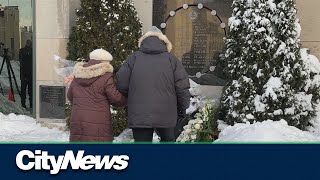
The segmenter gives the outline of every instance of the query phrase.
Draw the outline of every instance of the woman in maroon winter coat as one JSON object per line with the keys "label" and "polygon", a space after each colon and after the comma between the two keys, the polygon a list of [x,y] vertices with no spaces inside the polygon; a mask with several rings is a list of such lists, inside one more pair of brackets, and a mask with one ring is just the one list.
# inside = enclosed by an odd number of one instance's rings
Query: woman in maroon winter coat
{"label": "woman in maroon winter coat", "polygon": [[112,122],[110,109],[110,105],[119,106],[126,106],[126,99],[117,89],[113,77],[113,66],[109,63],[113,59],[110,53],[102,49],[97,49],[90,53],[90,59],[88,63],[77,63],[74,70],[75,79],[71,83],[68,93],[68,98],[72,104],[72,111],[70,125],[70,142],[86,142],[113,141]]}

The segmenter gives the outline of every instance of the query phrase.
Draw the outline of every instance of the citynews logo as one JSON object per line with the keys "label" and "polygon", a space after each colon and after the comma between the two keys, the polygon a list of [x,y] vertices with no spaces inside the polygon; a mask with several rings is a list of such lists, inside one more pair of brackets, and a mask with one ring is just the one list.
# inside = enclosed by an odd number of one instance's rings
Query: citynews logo
{"label": "citynews logo", "polygon": [[97,170],[102,170],[100,169],[108,170],[112,169],[119,170],[125,170],[128,166],[129,156],[125,155],[103,156],[98,155],[94,156],[92,155],[88,155],[84,156],[85,151],[82,150],[78,151],[77,155],[75,156],[74,152],[70,150],[66,151],[65,155],[61,155],[57,157],[53,155],[48,155],[48,151],[35,150],[34,152],[27,150],[22,150],[17,154],[16,159],[16,164],[19,169],[26,171],[34,169],[37,170],[48,170],[53,175],[58,174],[62,170],[66,170],[70,164],[73,170],[89,170],[93,168]]}

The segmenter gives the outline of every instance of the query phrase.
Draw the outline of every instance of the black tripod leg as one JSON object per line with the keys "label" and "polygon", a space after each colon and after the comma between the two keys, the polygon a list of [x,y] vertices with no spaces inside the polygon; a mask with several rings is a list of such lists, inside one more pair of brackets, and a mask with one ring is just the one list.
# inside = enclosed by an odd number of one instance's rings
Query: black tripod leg
{"label": "black tripod leg", "polygon": [[19,89],[15,75],[12,67],[11,63],[9,63],[9,68],[11,69],[9,69],[12,73],[13,78],[15,83],[16,88],[20,97],[21,97],[21,93]]}
{"label": "black tripod leg", "polygon": [[1,66],[0,73],[1,74],[4,66],[5,60],[4,58]]}
{"label": "black tripod leg", "polygon": [[4,91],[0,83],[0,90],[2,94],[3,95],[4,95]]}
{"label": "black tripod leg", "polygon": [[9,76],[10,90],[13,94],[12,93],[14,99],[14,94],[12,80],[10,68],[10,63],[8,59],[6,59],[7,66],[8,76]]}
{"label": "black tripod leg", "polygon": [[[0,75],[1,75],[4,65],[5,60],[3,57],[2,62],[0,70]],[[2,89],[0,89],[2,94],[4,95],[4,92],[2,87],[0,83],[0,88]]]}
{"label": "black tripod leg", "polygon": [[[4,58],[0,69],[0,75],[1,75],[4,65],[5,60]],[[2,94],[4,95],[4,91],[0,83],[0,89]]]}

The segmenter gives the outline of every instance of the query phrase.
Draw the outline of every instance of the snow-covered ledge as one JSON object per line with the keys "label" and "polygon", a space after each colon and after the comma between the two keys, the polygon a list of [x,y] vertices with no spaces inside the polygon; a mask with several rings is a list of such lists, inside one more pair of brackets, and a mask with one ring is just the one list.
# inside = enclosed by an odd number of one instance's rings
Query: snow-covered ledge
{"label": "snow-covered ledge", "polygon": [[210,99],[220,99],[224,86],[212,86],[204,85],[200,85],[199,88],[199,93],[202,97]]}
{"label": "snow-covered ledge", "polygon": [[200,96],[205,99],[214,99],[218,104],[221,97],[224,86],[216,86],[204,85],[200,85],[196,83],[190,79],[190,93],[194,96]]}

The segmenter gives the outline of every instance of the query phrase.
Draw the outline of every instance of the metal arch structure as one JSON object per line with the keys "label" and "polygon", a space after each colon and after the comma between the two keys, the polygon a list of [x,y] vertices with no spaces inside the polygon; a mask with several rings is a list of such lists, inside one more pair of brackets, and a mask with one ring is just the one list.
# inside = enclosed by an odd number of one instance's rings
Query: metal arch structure
{"label": "metal arch structure", "polygon": [[[173,11],[170,11],[170,12],[166,19],[165,18],[165,22],[163,23],[161,23],[160,27],[164,30],[165,30],[167,25],[167,21],[172,17],[179,11],[182,10],[186,10],[190,7],[198,7],[198,9],[205,9],[211,12],[212,16],[216,16],[220,22],[220,27],[224,30],[225,38],[227,35],[226,26],[224,22],[221,19],[216,10],[214,10],[206,6],[205,6],[201,3],[197,4],[185,4],[182,6],[178,8]],[[169,14],[172,12],[174,12],[174,14],[173,15]],[[163,25],[164,24],[164,27],[162,27]],[[186,8],[184,7],[185,5],[186,7]]]}

